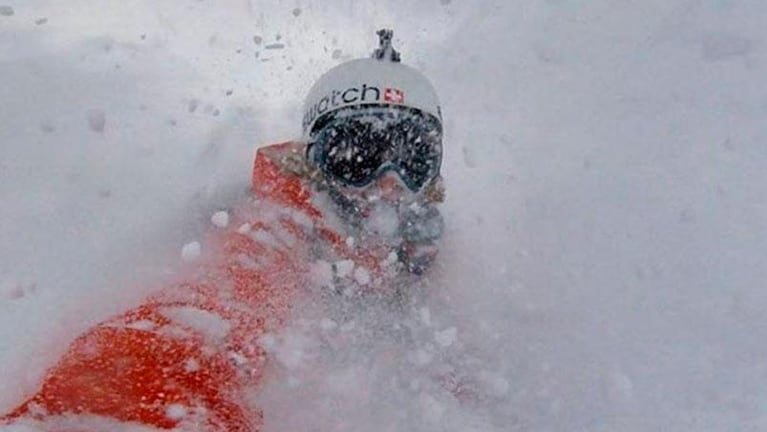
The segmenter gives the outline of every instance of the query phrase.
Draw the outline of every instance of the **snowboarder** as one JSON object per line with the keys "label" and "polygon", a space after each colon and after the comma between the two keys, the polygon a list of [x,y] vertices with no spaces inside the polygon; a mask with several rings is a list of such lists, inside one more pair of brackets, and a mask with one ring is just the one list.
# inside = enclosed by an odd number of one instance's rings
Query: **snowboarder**
{"label": "snowboarder", "polygon": [[400,56],[391,46],[392,31],[380,30],[380,46],[370,58],[345,62],[325,73],[310,90],[304,108],[302,140],[263,147],[257,151],[252,178],[252,197],[231,211],[229,228],[211,233],[195,267],[137,307],[93,327],[76,339],[62,358],[47,373],[39,390],[1,419],[0,423],[26,424],[46,430],[113,431],[123,424],[185,430],[258,431],[262,414],[252,401],[269,358],[262,344],[263,336],[278,331],[290,318],[292,304],[321,290],[349,296],[391,295],[428,270],[436,254],[444,223],[437,207],[444,197],[440,174],[442,154],[442,118],[436,93],[426,77],[400,62]]}

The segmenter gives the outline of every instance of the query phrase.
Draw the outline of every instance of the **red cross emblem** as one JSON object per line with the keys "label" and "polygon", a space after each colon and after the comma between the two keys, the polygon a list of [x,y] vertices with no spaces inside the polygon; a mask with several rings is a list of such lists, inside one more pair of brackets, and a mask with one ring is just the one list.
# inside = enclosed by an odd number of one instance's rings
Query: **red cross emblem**
{"label": "red cross emblem", "polygon": [[404,103],[404,94],[401,90],[393,88],[386,88],[384,92],[384,101],[394,103]]}

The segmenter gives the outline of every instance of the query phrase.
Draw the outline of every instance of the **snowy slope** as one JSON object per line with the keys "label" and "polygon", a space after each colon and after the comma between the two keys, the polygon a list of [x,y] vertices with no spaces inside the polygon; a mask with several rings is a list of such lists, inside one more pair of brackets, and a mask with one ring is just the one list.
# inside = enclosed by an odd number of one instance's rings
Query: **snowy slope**
{"label": "snowy slope", "polygon": [[[287,329],[276,348],[285,360],[261,402],[267,409],[267,429],[396,430],[410,424],[412,430],[622,431],[668,430],[673,431],[763,430],[767,427],[766,268],[767,234],[767,162],[766,5],[756,0],[510,1],[347,2],[226,0],[120,1],[0,0],[0,410],[5,411],[32,389],[66,343],[85,327],[140,300],[176,264],[182,245],[199,237],[216,211],[237,200],[247,185],[254,147],[298,134],[300,98],[323,69],[373,49],[375,28],[393,26],[402,57],[430,75],[441,94],[447,121],[446,162],[448,231],[439,269],[404,317],[375,304],[370,319],[347,331],[357,343],[333,356],[317,353],[311,336],[334,327],[307,309],[307,320]],[[486,397],[481,404],[459,406],[426,378],[443,361],[469,371]],[[368,331],[391,323],[408,327],[416,337],[407,342]]]}

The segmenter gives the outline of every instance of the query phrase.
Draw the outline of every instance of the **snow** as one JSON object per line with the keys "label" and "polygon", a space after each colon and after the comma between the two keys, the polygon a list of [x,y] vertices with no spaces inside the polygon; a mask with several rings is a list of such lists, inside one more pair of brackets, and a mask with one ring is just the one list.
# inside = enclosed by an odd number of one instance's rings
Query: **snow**
{"label": "snow", "polygon": [[220,316],[214,313],[201,309],[189,306],[175,306],[173,307],[165,307],[160,310],[161,314],[171,320],[173,324],[181,325],[190,328],[203,335],[209,343],[215,343],[223,341],[229,332],[231,327],[230,323]]}
{"label": "snow", "polygon": [[198,360],[194,358],[190,358],[185,361],[184,366],[184,370],[187,372],[195,372],[200,370],[200,365]]}
{"label": "snow", "polygon": [[228,212],[224,211],[218,211],[211,216],[211,221],[214,226],[221,228],[226,228],[229,223],[229,216]]}
{"label": "snow", "polygon": [[353,260],[347,260],[341,260],[334,263],[334,267],[336,272],[336,275],[340,278],[345,278],[351,275],[354,269],[355,264]]}
{"label": "snow", "polygon": [[360,267],[355,267],[353,275],[354,279],[358,284],[363,286],[367,285],[371,282],[371,278],[370,273],[367,269]]}
{"label": "snow", "polygon": [[182,405],[177,403],[173,403],[168,405],[165,410],[165,414],[168,419],[175,420],[180,420],[184,418],[187,414],[187,408]]}
{"label": "snow", "polygon": [[[446,234],[435,273],[429,276],[422,297],[404,319],[376,304],[366,314],[324,316],[343,331],[325,333],[339,347],[319,364],[319,374],[351,380],[341,387],[307,375],[310,346],[299,344],[302,366],[290,370],[298,389],[265,386],[266,430],[291,430],[407,430],[685,431],[764,430],[767,426],[767,395],[764,254],[767,249],[767,190],[765,132],[767,5],[756,1],[700,0],[591,1],[339,2],[338,7],[314,1],[291,3],[276,1],[163,2],[111,0],[97,3],[40,0],[0,4],[0,81],[0,119],[0,383],[0,411],[5,412],[37,388],[41,376],[80,331],[142,300],[178,259],[178,246],[208,230],[211,214],[236,202],[248,185],[254,147],[299,135],[301,97],[321,72],[340,61],[373,51],[377,26],[392,26],[403,61],[424,70],[440,93],[445,121]],[[489,393],[478,410],[456,403],[431,377],[452,362],[474,373],[466,385]],[[370,320],[381,327],[411,329],[410,343],[372,330]],[[444,347],[435,334],[456,327],[456,340]],[[432,361],[417,367],[406,354],[420,351]],[[6,430],[46,430],[40,425],[19,425]],[[136,430],[136,425],[110,425],[102,430]]]}
{"label": "snow", "polygon": [[184,245],[181,250],[181,256],[184,261],[193,261],[199,258],[201,253],[201,244],[197,241],[193,241]]}
{"label": "snow", "polygon": [[333,268],[331,264],[323,260],[319,260],[311,264],[310,269],[310,281],[317,287],[321,287],[330,286],[333,281]]}
{"label": "snow", "polygon": [[441,331],[435,332],[434,337],[437,343],[441,346],[445,348],[450,346],[457,341],[457,328],[453,327],[450,327]]}

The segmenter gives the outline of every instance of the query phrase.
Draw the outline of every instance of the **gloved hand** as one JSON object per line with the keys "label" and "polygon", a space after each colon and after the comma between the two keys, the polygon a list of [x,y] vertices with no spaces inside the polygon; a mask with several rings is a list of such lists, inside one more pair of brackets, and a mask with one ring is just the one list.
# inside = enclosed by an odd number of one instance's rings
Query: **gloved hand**
{"label": "gloved hand", "polygon": [[398,251],[399,259],[411,273],[420,275],[426,271],[434,261],[438,251],[437,244],[444,231],[444,220],[438,209],[432,205],[426,205],[412,204],[401,211],[399,231],[403,240]]}

